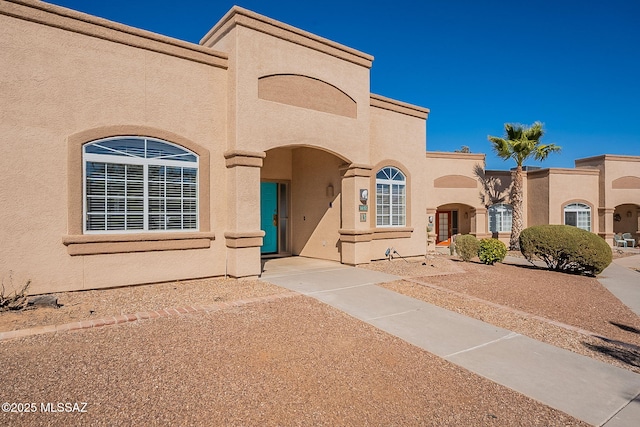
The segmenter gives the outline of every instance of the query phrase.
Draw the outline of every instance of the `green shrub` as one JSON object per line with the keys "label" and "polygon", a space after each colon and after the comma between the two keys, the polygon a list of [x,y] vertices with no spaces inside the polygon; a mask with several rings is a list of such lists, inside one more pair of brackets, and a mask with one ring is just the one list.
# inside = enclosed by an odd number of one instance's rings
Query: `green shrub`
{"label": "green shrub", "polygon": [[466,262],[470,261],[473,257],[477,256],[479,244],[478,240],[475,236],[467,234],[468,235],[462,235],[457,237],[455,244],[455,248],[458,255]]}
{"label": "green shrub", "polygon": [[600,237],[590,232],[572,226],[562,225],[543,225],[530,227],[522,231],[520,238],[520,250],[527,260],[532,261],[539,258],[546,263],[549,269],[557,271],[563,271],[581,274],[596,275],[603,271],[612,261],[612,251],[608,244]]}
{"label": "green shrub", "polygon": [[481,261],[485,264],[492,265],[496,262],[502,262],[507,254],[507,248],[505,244],[497,239],[491,238],[481,239],[479,243],[478,255]]}

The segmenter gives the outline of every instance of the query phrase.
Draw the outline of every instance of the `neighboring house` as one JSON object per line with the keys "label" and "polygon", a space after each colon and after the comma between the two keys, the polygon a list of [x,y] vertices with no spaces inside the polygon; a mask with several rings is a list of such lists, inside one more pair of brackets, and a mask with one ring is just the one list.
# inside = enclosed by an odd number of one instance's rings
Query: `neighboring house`
{"label": "neighboring house", "polygon": [[[0,109],[1,179],[0,186],[0,275],[6,288],[32,280],[31,293],[98,288],[217,276],[252,277],[260,275],[262,257],[300,255],[357,265],[380,259],[391,246],[403,256],[422,255],[459,233],[503,237],[510,226],[509,202],[489,206],[474,171],[485,166],[483,154],[425,152],[427,109],[369,93],[371,56],[241,8],[233,7],[198,45],[180,41],[41,2],[29,0],[0,0]],[[611,242],[616,229],[637,233],[640,201],[640,157],[606,156],[577,161],[577,169],[547,169],[527,173],[528,223],[569,223],[589,227]]]}
{"label": "neighboring house", "polygon": [[[640,156],[603,155],[574,161],[576,168],[551,168],[526,170],[524,184],[525,224],[529,226],[545,224],[563,224],[575,226],[598,234],[612,246],[614,233],[630,233],[638,241],[640,226]],[[508,187],[511,183],[511,174],[507,171],[486,171],[486,176],[499,179],[503,187]],[[510,230],[510,219],[506,220],[507,226],[499,230],[499,238],[507,243]],[[500,225],[500,210],[510,209],[508,201],[497,210],[495,218],[490,214],[490,223],[494,222]]]}

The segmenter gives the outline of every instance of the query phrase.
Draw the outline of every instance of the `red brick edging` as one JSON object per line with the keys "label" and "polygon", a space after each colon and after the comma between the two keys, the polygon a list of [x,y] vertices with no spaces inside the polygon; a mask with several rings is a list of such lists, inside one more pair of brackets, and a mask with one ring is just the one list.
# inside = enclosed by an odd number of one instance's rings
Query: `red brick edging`
{"label": "red brick edging", "polygon": [[42,326],[38,327],[2,332],[0,332],[0,341],[4,341],[29,336],[49,333],[53,333],[87,329],[133,322],[144,320],[169,317],[201,312],[208,313],[221,310],[227,308],[240,306],[253,303],[268,302],[294,296],[301,295],[297,292],[292,291],[260,297],[256,297],[233,301],[216,303],[216,304],[203,306],[197,305],[163,309],[153,311],[105,317],[105,318],[87,320],[57,325]]}

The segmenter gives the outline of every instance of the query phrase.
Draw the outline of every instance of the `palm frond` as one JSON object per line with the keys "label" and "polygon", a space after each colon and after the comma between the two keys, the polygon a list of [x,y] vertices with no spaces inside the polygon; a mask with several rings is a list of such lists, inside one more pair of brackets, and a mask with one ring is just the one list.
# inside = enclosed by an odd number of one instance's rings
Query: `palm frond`
{"label": "palm frond", "polygon": [[561,147],[554,144],[546,144],[537,146],[534,155],[534,159],[541,161],[545,160],[551,153],[559,152],[561,151]]}
{"label": "palm frond", "polygon": [[537,160],[541,161],[546,159],[549,154],[560,151],[560,147],[554,144],[547,144],[541,145],[540,141],[544,134],[544,126],[542,122],[536,121],[530,126],[524,126],[520,124],[515,124],[507,123],[504,125],[505,133],[505,137],[501,138],[490,136],[487,137],[492,143],[493,148],[497,155],[505,160],[511,158],[515,161],[518,166],[522,166],[525,161],[532,156]]}
{"label": "palm frond", "polygon": [[498,137],[488,136],[489,141],[492,143],[492,147],[494,151],[497,155],[505,160],[510,159],[512,151],[507,140]]}

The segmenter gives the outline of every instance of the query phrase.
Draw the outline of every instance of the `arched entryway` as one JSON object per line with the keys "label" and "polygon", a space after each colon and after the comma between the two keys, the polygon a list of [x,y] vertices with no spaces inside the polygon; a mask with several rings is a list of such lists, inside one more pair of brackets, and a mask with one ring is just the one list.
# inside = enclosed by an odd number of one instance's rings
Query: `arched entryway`
{"label": "arched entryway", "polygon": [[264,257],[299,255],[341,262],[340,232],[341,224],[341,187],[343,166],[349,163],[347,159],[321,149],[305,146],[287,146],[274,148],[267,151],[260,174],[260,218],[261,228],[265,233],[260,254]]}
{"label": "arched entryway", "polygon": [[452,236],[459,234],[468,234],[472,232],[472,218],[474,215],[474,208],[468,205],[459,203],[450,203],[438,207],[436,212],[435,219],[436,245],[443,246],[449,246]]}
{"label": "arched entryway", "polygon": [[620,235],[629,234],[634,241],[636,245],[640,242],[640,206],[632,203],[628,203],[626,204],[622,204],[615,207],[613,215],[613,230],[614,234]]}

